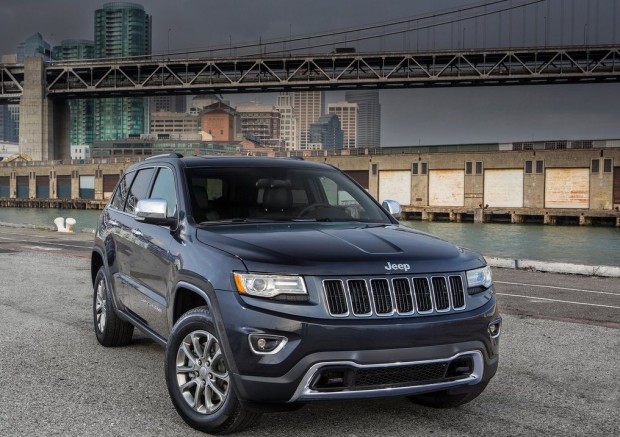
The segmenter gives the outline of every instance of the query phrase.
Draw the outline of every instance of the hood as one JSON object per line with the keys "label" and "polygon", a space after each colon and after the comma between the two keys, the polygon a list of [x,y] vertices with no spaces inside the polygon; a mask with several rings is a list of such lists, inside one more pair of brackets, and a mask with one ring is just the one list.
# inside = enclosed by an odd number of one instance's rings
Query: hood
{"label": "hood", "polygon": [[197,239],[203,243],[229,253],[241,259],[249,271],[299,274],[323,276],[338,275],[369,275],[438,273],[460,271],[480,267],[485,264],[484,259],[477,253],[460,248],[441,239],[400,225],[391,225],[335,223],[312,223],[245,224],[239,225],[218,225],[197,229]]}

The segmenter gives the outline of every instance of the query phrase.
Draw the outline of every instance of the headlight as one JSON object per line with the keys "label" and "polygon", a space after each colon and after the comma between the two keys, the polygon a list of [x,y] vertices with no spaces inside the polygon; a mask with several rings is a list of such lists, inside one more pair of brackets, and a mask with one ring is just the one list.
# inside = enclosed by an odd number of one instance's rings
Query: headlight
{"label": "headlight", "polygon": [[484,267],[479,269],[467,271],[467,280],[469,288],[481,287],[488,288],[492,285],[492,280],[491,269],[488,265]]}
{"label": "headlight", "polygon": [[234,278],[237,289],[240,293],[254,296],[270,298],[282,294],[307,295],[307,291],[302,277],[298,276],[269,275],[263,274],[241,273],[234,273]]}

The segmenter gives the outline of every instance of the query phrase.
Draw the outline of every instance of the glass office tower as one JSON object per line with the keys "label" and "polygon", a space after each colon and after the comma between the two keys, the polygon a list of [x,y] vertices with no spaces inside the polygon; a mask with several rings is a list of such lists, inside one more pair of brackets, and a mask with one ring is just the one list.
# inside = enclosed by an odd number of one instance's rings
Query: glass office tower
{"label": "glass office tower", "polygon": [[[71,131],[70,135],[71,141],[71,145],[92,145],[94,136],[94,99],[76,99],[74,100],[69,100]],[[94,42],[88,40],[72,39],[70,40],[63,40],[60,45],[53,48],[52,56],[54,60],[81,60],[92,59],[94,56]]]}
{"label": "glass office tower", "polygon": [[[95,11],[95,58],[138,58],[151,53],[151,31],[152,25],[151,16],[147,14],[141,5],[132,3],[115,2],[104,4],[103,8]],[[108,141],[126,138],[148,132],[149,120],[149,102],[147,98],[123,98],[96,99],[95,104],[95,121],[94,128],[96,141]]]}

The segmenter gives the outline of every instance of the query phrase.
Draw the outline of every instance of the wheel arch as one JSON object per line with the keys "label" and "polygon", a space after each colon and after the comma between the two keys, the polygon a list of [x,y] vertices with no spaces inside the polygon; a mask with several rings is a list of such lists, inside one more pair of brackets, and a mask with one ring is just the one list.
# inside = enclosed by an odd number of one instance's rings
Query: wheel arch
{"label": "wheel arch", "polygon": [[95,280],[98,272],[100,268],[104,266],[104,259],[102,251],[97,247],[93,249],[91,256],[91,281],[94,287]]}
{"label": "wheel arch", "polygon": [[213,288],[209,282],[205,282],[204,286],[200,287],[190,282],[183,280],[179,280],[176,285],[172,298],[173,303],[170,313],[171,331],[174,326],[180,317],[188,311],[196,307],[206,306],[209,310],[213,325],[217,332],[221,341],[221,344],[225,351],[230,369],[233,373],[237,373],[238,371],[230,345],[221,313],[217,300],[213,293],[215,292]]}

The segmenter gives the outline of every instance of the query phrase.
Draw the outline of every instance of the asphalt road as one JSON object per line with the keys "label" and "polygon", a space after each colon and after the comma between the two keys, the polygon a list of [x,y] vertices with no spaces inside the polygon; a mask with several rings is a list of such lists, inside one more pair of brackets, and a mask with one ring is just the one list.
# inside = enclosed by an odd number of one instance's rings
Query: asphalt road
{"label": "asphalt road", "polygon": [[[590,435],[605,436],[620,435],[620,364],[620,279],[594,278],[495,269],[496,286],[504,316],[500,369],[483,395],[473,402],[455,410],[435,410],[414,405],[401,398],[361,401],[341,401],[313,403],[296,412],[265,415],[259,426],[239,435],[264,436],[381,436]],[[180,419],[169,400],[163,376],[163,349],[138,333],[130,347],[107,349],[98,344],[93,333],[91,313],[92,297],[88,260],[91,237],[62,235],[36,231],[2,228],[0,237],[0,436],[105,436],[204,435],[191,429]]]}

